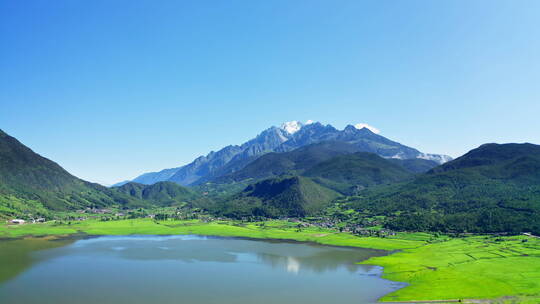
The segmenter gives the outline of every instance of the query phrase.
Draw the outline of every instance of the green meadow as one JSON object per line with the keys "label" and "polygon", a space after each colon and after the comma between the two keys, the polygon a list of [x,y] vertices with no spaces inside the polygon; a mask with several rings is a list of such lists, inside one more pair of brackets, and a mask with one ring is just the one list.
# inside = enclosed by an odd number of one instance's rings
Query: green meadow
{"label": "green meadow", "polygon": [[383,266],[385,279],[409,283],[406,287],[383,297],[380,301],[443,300],[474,299],[494,299],[498,303],[540,303],[540,239],[524,236],[499,237],[495,236],[471,236],[456,238],[426,233],[401,233],[386,238],[368,237],[361,237],[326,229],[312,227],[299,229],[296,224],[284,221],[272,221],[253,223],[226,221],[205,223],[197,220],[183,221],[174,220],[158,221],[146,219],[112,221],[80,221],[68,223],[52,223],[0,226],[0,238],[18,238],[32,236],[65,235],[119,235],[142,234],[163,235],[186,234],[292,240],[317,243],[327,245],[360,247],[396,251],[386,256],[373,258],[362,263]]}
{"label": "green meadow", "polygon": [[516,299],[517,303],[525,302],[528,297],[531,303],[540,303],[540,240],[524,236],[505,237],[481,236],[473,236],[462,238],[455,238],[441,242],[437,242],[410,249],[406,249],[388,256],[373,258],[363,263],[379,265],[384,267],[384,277],[390,280],[406,282],[411,285],[386,296],[381,300],[388,301],[412,300],[500,298],[506,296],[520,295],[525,297]]}

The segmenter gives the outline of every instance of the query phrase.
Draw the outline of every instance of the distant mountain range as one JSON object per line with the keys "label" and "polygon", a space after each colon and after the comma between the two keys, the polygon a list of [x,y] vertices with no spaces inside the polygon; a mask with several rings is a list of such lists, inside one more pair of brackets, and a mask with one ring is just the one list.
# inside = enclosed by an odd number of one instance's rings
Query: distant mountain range
{"label": "distant mountain range", "polygon": [[388,228],[398,230],[461,232],[525,232],[540,233],[540,146],[532,144],[485,144],[454,160],[440,164],[447,157],[427,155],[378,135],[365,128],[359,129],[349,126],[342,131],[316,123],[305,125],[290,123],[280,128],[270,128],[254,139],[240,146],[230,146],[206,156],[179,170],[166,171],[170,179],[181,174],[193,181],[190,187],[180,186],[177,181],[158,181],[149,185],[133,182],[110,188],[82,180],[70,174],[56,163],[37,154],[14,138],[0,130],[0,218],[15,216],[53,216],[59,211],[70,211],[88,208],[116,207],[129,209],[161,206],[196,207],[215,215],[237,218],[251,217],[312,216],[342,210],[341,216],[357,216],[359,221],[374,217]]}
{"label": "distant mountain range", "polygon": [[353,188],[363,187],[385,183],[402,181],[412,176],[416,173],[425,172],[439,164],[434,161],[423,159],[385,159],[373,153],[363,152],[361,148],[353,144],[337,141],[326,141],[312,144],[287,152],[271,152],[260,157],[239,170],[212,180],[215,183],[232,183],[236,182],[251,183],[264,179],[286,175],[299,175],[316,179],[319,183],[343,194],[350,194]]}
{"label": "distant mountain range", "polygon": [[[180,167],[147,173],[133,179],[134,183],[151,184],[161,181],[171,181],[183,185],[195,185],[207,182],[232,173],[244,168],[248,164],[263,155],[272,152],[288,152],[304,146],[327,141],[333,141],[347,143],[353,146],[356,151],[375,153],[385,158],[404,159],[422,159],[431,160],[441,164],[451,160],[450,156],[435,154],[427,154],[388,139],[371,131],[366,127],[360,129],[350,124],[344,130],[339,130],[330,125],[323,125],[317,121],[304,124],[294,121],[285,123],[280,128],[272,127],[264,131],[253,139],[240,145],[230,145],[216,152],[211,151],[208,155],[199,157],[189,164]],[[114,186],[119,186],[129,181],[125,181]]]}
{"label": "distant mountain range", "polygon": [[355,146],[344,142],[323,142],[310,145],[288,152],[266,154],[239,170],[214,180],[211,184],[222,183],[230,185],[247,184],[244,190],[206,206],[207,210],[223,216],[243,218],[253,216],[273,217],[288,216],[313,216],[321,213],[334,202],[339,202],[345,210],[353,210],[364,217],[376,216],[384,219],[385,226],[394,230],[472,232],[478,233],[493,232],[518,232],[529,231],[540,234],[540,146],[531,144],[485,144],[456,159],[441,165],[422,159],[385,159],[373,153],[357,152]]}
{"label": "distant mountain range", "polygon": [[[285,216],[298,217],[315,214],[323,210],[332,200],[345,195],[352,195],[368,187],[385,184],[390,184],[410,180],[415,176],[415,172],[405,168],[400,160],[393,160],[385,159],[373,153],[365,152],[354,152],[353,146],[347,143],[335,142],[322,142],[297,149],[290,152],[276,153],[270,153],[261,157],[247,166],[243,169],[223,178],[220,182],[225,183],[248,183],[244,190],[221,201],[216,201],[214,206],[206,206],[212,212],[231,217],[260,216],[270,217]],[[434,162],[426,160],[418,160],[422,162]]]}

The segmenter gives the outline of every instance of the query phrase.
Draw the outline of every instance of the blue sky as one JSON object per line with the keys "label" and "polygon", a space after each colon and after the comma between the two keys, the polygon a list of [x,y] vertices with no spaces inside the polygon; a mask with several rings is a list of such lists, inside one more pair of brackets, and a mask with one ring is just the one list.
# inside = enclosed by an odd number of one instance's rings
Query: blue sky
{"label": "blue sky", "polygon": [[383,1],[317,1],[313,0],[231,1],[81,1],[0,1],[0,127],[39,153],[54,160],[79,177],[102,183],[113,183],[146,172],[185,164],[197,156],[230,144],[241,143],[268,127],[286,121],[311,119],[339,127],[364,122],[379,128],[382,135],[425,152],[459,155],[486,142],[540,142],[540,1]]}

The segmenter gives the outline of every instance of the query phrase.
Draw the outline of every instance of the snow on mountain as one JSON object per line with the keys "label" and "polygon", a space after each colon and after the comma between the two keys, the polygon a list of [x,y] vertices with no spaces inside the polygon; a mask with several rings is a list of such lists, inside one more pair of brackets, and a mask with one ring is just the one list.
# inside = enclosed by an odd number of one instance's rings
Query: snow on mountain
{"label": "snow on mountain", "polygon": [[293,134],[300,130],[303,126],[304,125],[300,122],[296,121],[289,121],[291,122],[286,122],[281,125],[281,129],[285,130],[288,134]]}
{"label": "snow on mountain", "polygon": [[373,132],[373,133],[378,134],[380,133],[380,130],[366,123],[358,123],[353,126],[358,129],[366,128]]}
{"label": "snow on mountain", "polygon": [[386,158],[397,159],[406,159],[406,156],[405,158],[402,152],[400,152],[392,156]]}
{"label": "snow on mountain", "polygon": [[436,162],[440,164],[442,164],[450,161],[454,159],[453,158],[447,155],[434,154],[420,153],[417,157],[417,158],[435,161]]}
{"label": "snow on mountain", "polygon": [[134,179],[134,181],[145,184],[152,184],[159,181],[171,181],[183,185],[194,185],[210,181],[215,178],[243,168],[250,162],[269,152],[287,152],[308,145],[325,141],[345,142],[354,145],[361,151],[375,153],[383,157],[405,159],[421,158],[435,161],[441,164],[450,160],[450,156],[423,153],[415,149],[390,140],[378,134],[378,129],[365,123],[359,123],[355,125],[349,125],[342,130],[337,129],[330,125],[324,125],[319,122],[308,120],[305,124],[298,121],[285,122],[279,128],[274,126],[265,130],[252,139],[240,145],[230,145],[220,150],[198,158],[189,164],[180,167],[154,172],[146,173]]}

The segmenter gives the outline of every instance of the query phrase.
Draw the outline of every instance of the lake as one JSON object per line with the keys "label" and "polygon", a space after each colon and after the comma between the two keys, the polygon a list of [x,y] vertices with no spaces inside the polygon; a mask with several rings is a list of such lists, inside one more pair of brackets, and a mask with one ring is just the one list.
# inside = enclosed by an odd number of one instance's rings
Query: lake
{"label": "lake", "polygon": [[75,240],[0,240],[0,303],[101,303],[130,303],[243,304],[334,303],[374,303],[381,296],[404,286],[404,284],[381,279],[381,267],[354,264],[370,257],[384,255],[384,251],[324,246],[304,243],[196,236],[107,236]]}

